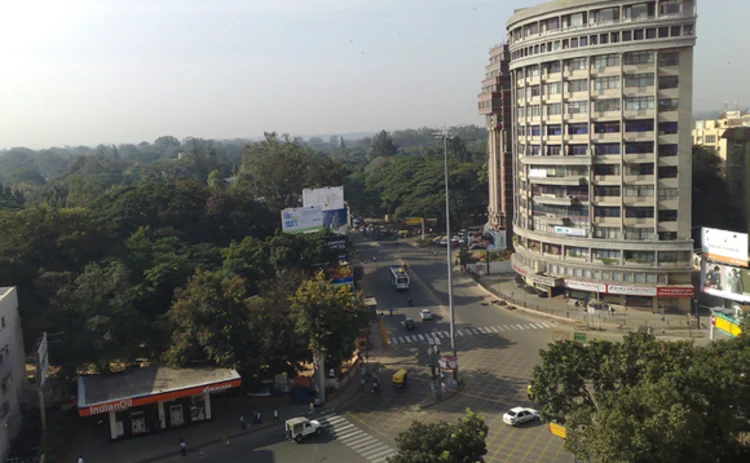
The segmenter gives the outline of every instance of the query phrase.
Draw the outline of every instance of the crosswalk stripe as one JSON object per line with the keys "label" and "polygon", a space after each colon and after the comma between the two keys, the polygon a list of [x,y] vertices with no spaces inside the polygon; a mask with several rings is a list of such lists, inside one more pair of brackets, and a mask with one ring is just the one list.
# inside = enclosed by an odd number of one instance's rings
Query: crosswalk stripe
{"label": "crosswalk stripe", "polygon": [[375,439],[372,436],[366,433],[362,434],[348,440],[350,441],[344,443],[351,448],[365,441],[371,440]]}
{"label": "crosswalk stripe", "polygon": [[514,325],[509,325],[506,327],[514,331],[518,330],[518,328]]}
{"label": "crosswalk stripe", "polygon": [[360,449],[366,447],[370,445],[374,442],[378,442],[377,439],[371,436],[367,436],[369,437],[363,439],[359,442],[348,445],[348,446],[354,450]]}
{"label": "crosswalk stripe", "polygon": [[503,332],[507,330],[506,329],[504,326],[497,326],[494,328],[497,328],[499,332]]}
{"label": "crosswalk stripe", "polygon": [[326,422],[333,423],[344,421],[346,421],[344,418],[338,415],[333,415],[335,416],[325,417],[322,419],[326,421]]}
{"label": "crosswalk stripe", "polygon": [[459,335],[461,336],[464,336],[464,334],[461,330],[457,329],[456,330],[455,328],[454,333]]}
{"label": "crosswalk stripe", "polygon": [[472,329],[475,333],[476,334],[484,334],[477,328],[472,328]]}
{"label": "crosswalk stripe", "polygon": [[435,340],[435,344],[437,345],[441,345],[442,343],[440,339],[438,338],[433,339]]}
{"label": "crosswalk stripe", "polygon": [[410,343],[413,342],[414,342],[418,341],[417,337],[413,335],[408,337],[406,338],[408,338]]}
{"label": "crosswalk stripe", "polygon": [[395,338],[391,337],[388,338],[388,343],[391,344],[397,344],[397,342],[394,342]]}
{"label": "crosswalk stripe", "polygon": [[354,426],[351,424],[347,424],[337,428],[334,427],[333,429],[337,435],[341,434],[343,432],[349,432]]}
{"label": "crosswalk stripe", "polygon": [[538,329],[542,329],[545,327],[540,323],[532,323],[532,325],[536,327]]}
{"label": "crosswalk stripe", "polygon": [[389,447],[389,449],[376,454],[369,457],[367,458],[374,462],[377,461],[383,461],[382,459],[397,453],[397,451]]}
{"label": "crosswalk stripe", "polygon": [[479,330],[482,334],[486,334],[489,332],[483,327],[479,327],[475,329]]}
{"label": "crosswalk stripe", "polygon": [[362,456],[364,458],[368,459],[373,456],[377,455],[385,450],[391,448],[387,445],[381,442],[378,443],[380,444],[365,451],[359,452]]}
{"label": "crosswalk stripe", "polygon": [[497,327],[490,327],[489,329],[493,331],[494,333],[498,333],[499,331]]}
{"label": "crosswalk stripe", "polygon": [[424,335],[418,334],[420,335],[417,335],[420,340],[424,341],[426,339],[422,336]]}
{"label": "crosswalk stripe", "polygon": [[367,445],[354,450],[364,457],[364,454],[369,453],[370,453],[375,449],[380,449],[382,450],[383,443],[377,439]]}
{"label": "crosswalk stripe", "polygon": [[448,332],[444,331],[441,333],[443,333],[445,337],[449,338],[450,337],[450,333]]}
{"label": "crosswalk stripe", "polygon": [[384,463],[388,457],[398,452],[395,451],[389,454],[386,454],[383,456],[375,460],[372,460],[372,463]]}
{"label": "crosswalk stripe", "polygon": [[526,325],[520,324],[519,325],[515,325],[517,326],[519,330],[525,330],[527,329]]}
{"label": "crosswalk stripe", "polygon": [[344,434],[340,436],[336,436],[339,440],[344,441],[344,442],[349,439],[360,434],[364,434],[365,433],[361,430],[357,429],[356,431],[350,432],[346,434]]}
{"label": "crosswalk stripe", "polygon": [[542,323],[542,325],[546,328],[551,328],[552,326],[551,324],[544,322],[546,323]]}

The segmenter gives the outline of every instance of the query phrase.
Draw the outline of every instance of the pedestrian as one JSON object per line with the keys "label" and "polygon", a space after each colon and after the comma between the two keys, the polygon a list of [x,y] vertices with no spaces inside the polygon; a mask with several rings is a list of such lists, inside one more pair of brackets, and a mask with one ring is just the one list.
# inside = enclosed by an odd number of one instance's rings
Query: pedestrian
{"label": "pedestrian", "polygon": [[278,409],[276,408],[274,408],[273,413],[273,418],[272,423],[279,422],[280,422]]}
{"label": "pedestrian", "polygon": [[258,424],[262,424],[262,417],[260,411],[256,412],[256,421]]}
{"label": "pedestrian", "polygon": [[229,437],[228,432],[225,432],[223,437],[223,441],[226,447],[227,446],[229,445]]}
{"label": "pedestrian", "polygon": [[244,416],[240,416],[240,424],[241,430],[245,430],[246,428],[246,422]]}
{"label": "pedestrian", "polygon": [[182,456],[187,456],[186,443],[182,437],[180,437],[180,444],[181,452]]}
{"label": "pedestrian", "polygon": [[369,352],[366,352],[365,355],[365,362],[368,363],[369,363]]}
{"label": "pedestrian", "polygon": [[310,401],[309,408],[309,416],[314,416],[314,401]]}
{"label": "pedestrian", "polygon": [[80,457],[79,455],[77,463],[84,463],[84,461],[81,455]]}

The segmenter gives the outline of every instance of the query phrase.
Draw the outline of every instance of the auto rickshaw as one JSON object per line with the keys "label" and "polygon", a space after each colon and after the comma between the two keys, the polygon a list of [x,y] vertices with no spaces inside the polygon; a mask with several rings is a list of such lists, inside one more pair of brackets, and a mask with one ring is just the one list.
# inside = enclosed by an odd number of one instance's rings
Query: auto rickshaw
{"label": "auto rickshaw", "polygon": [[401,369],[393,374],[392,379],[392,383],[394,388],[402,388],[406,386],[408,377],[408,373],[406,369]]}

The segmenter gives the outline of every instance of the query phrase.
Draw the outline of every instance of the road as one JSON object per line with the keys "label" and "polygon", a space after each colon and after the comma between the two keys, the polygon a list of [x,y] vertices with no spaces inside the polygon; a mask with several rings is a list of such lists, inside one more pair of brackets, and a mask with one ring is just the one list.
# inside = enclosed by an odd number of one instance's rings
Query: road
{"label": "road", "polygon": [[[386,314],[384,318],[390,343],[380,361],[383,369],[379,375],[383,384],[387,385],[391,373],[400,368],[408,368],[412,382],[406,391],[394,391],[386,387],[378,397],[363,394],[343,412],[351,421],[390,442],[415,419],[428,422],[438,420],[455,421],[467,407],[484,415],[489,426],[487,462],[553,462],[572,461],[572,457],[563,450],[561,440],[551,435],[540,422],[512,429],[501,422],[502,413],[513,406],[534,406],[526,399],[526,387],[534,365],[539,361],[539,351],[552,340],[553,323],[487,303],[487,296],[470,278],[454,273],[454,307],[456,326],[456,343],[460,373],[467,386],[457,396],[429,408],[423,408],[433,397],[429,387],[430,371],[427,365],[428,338],[437,339],[442,352],[450,352],[447,282],[445,247],[416,248],[403,241],[368,241],[356,238],[357,251],[365,266],[365,294],[374,296]],[[389,267],[406,263],[412,283],[409,292],[398,292],[391,287]],[[418,314],[422,308],[430,308],[436,320],[422,322]],[[405,317],[412,317],[418,326],[414,332],[407,332],[403,326]],[[389,316],[389,307],[394,309],[393,316]],[[407,304],[410,295],[414,306]]]}

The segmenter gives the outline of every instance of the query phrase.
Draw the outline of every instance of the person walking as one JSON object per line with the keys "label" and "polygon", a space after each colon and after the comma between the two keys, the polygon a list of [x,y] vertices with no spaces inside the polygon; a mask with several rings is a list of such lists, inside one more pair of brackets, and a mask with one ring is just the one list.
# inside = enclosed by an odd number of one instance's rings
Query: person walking
{"label": "person walking", "polygon": [[309,416],[314,416],[314,401],[310,401],[309,408]]}
{"label": "person walking", "polygon": [[187,456],[186,443],[182,437],[180,437],[180,447],[182,456],[186,457]]}
{"label": "person walking", "polygon": [[273,412],[273,416],[272,423],[280,422],[278,409],[276,408],[274,408]]}
{"label": "person walking", "polygon": [[245,430],[246,428],[246,422],[244,416],[240,416],[240,420],[239,418],[241,430]]}
{"label": "person walking", "polygon": [[225,432],[223,438],[224,445],[227,446],[229,445],[229,437],[228,432]]}
{"label": "person walking", "polygon": [[255,420],[257,424],[262,424],[262,417],[260,412],[258,410],[256,413]]}
{"label": "person walking", "polygon": [[78,463],[84,463],[83,457],[81,456],[79,456],[77,462]]}

